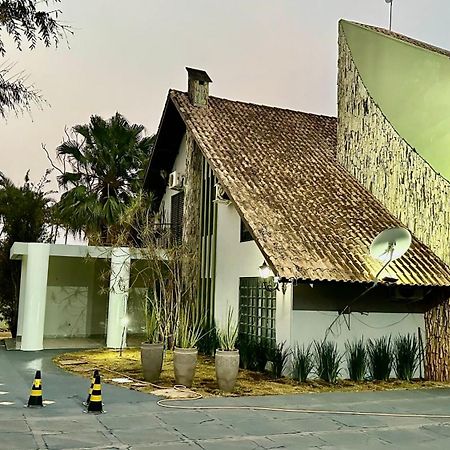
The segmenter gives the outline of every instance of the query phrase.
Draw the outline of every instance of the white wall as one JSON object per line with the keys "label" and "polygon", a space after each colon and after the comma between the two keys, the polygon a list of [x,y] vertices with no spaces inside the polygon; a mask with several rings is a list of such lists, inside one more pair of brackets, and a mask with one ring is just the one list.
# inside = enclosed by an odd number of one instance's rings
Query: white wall
{"label": "white wall", "polygon": [[[184,176],[186,169],[186,134],[185,134],[180,144],[179,150],[173,166],[170,172],[176,171]],[[170,223],[171,217],[171,197],[179,192],[178,191],[167,188],[162,200],[160,210],[162,212],[164,212],[164,219],[165,223]]]}
{"label": "white wall", "polygon": [[240,217],[233,205],[221,202],[218,203],[217,222],[216,267],[215,302],[215,317],[217,325],[227,317],[227,311],[229,306],[231,306],[236,316],[238,314],[239,300],[239,277],[259,277],[258,267],[263,263],[264,258],[254,241],[244,242],[240,243]]}
{"label": "white wall", "polygon": [[[400,334],[404,335],[408,333],[417,335],[418,327],[421,327],[423,339],[424,337],[424,316],[420,313],[376,313],[372,312],[362,316],[359,312],[350,314],[350,330],[349,330],[342,316],[332,328],[333,333],[328,333],[328,340],[337,343],[340,352],[345,352],[345,342],[348,340],[358,339],[364,337],[365,341],[387,335],[391,335],[393,339]],[[291,346],[297,344],[306,346],[315,340],[322,341],[326,330],[337,316],[337,312],[323,311],[313,311],[297,310],[293,312],[291,340],[292,340]],[[340,377],[348,377],[345,367],[345,358],[342,363],[343,370]]]}

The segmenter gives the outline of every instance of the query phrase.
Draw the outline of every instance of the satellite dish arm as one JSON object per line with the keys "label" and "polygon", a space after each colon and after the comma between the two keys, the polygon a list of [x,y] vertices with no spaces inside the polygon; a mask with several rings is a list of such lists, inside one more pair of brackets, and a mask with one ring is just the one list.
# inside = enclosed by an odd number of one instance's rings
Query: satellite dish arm
{"label": "satellite dish arm", "polygon": [[377,283],[381,274],[388,266],[392,261],[393,260],[393,256],[395,244],[395,242],[389,244],[389,247],[386,253],[389,253],[389,258],[388,260],[379,271],[376,275],[375,278],[374,282]]}

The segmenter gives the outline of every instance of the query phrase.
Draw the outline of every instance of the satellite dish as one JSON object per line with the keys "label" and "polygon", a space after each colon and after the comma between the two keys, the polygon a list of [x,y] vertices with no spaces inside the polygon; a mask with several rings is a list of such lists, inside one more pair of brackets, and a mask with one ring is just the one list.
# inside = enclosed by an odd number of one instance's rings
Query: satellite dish
{"label": "satellite dish", "polygon": [[411,245],[412,239],[410,232],[404,228],[397,228],[387,229],[378,234],[372,242],[370,246],[370,255],[374,258],[382,262],[386,263],[397,259],[404,255]]}

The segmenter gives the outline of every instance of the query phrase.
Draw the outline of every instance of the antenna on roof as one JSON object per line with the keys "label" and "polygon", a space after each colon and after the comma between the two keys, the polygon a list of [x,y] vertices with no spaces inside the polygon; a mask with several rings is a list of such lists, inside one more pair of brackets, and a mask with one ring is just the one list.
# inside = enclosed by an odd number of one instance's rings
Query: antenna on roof
{"label": "antenna on roof", "polygon": [[389,31],[393,30],[392,29],[392,14],[393,4],[393,0],[385,0],[385,2],[389,4]]}

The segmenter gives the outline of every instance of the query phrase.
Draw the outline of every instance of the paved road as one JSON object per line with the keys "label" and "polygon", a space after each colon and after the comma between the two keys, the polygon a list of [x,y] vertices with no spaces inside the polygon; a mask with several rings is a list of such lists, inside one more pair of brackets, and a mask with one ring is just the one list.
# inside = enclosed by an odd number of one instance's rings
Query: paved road
{"label": "paved road", "polygon": [[[164,409],[156,405],[156,397],[103,384],[103,397],[107,413],[102,415],[89,415],[82,412],[81,401],[86,397],[87,383],[83,378],[65,373],[52,364],[51,359],[57,352],[49,351],[29,353],[0,351],[0,449],[151,449],[158,448],[166,450],[202,449],[206,450],[291,449],[384,449],[388,448],[429,449],[450,449],[450,419],[404,418],[287,413],[262,411],[193,411]],[[372,393],[341,393],[201,400],[198,405],[250,405],[295,408],[322,408],[340,410],[450,414],[450,390],[425,390]],[[35,369],[41,369],[43,374],[44,398],[56,402],[39,410],[22,407],[27,400]]]}

